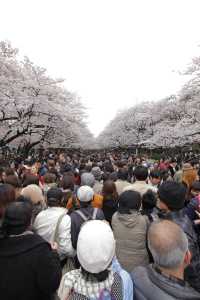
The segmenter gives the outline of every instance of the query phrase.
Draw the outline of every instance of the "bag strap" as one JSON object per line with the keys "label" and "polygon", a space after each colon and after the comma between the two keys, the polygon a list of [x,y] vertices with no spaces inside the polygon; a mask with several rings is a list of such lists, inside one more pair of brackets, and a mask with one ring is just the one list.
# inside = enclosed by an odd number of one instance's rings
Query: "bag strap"
{"label": "bag strap", "polygon": [[73,212],[77,213],[85,222],[89,220],[90,219],[86,217],[80,210],[77,210]]}
{"label": "bag strap", "polygon": [[61,214],[58,219],[57,222],[53,237],[53,242],[57,242],[59,234],[59,227],[63,218],[66,214],[66,213],[62,214]]}
{"label": "bag strap", "polygon": [[92,220],[95,220],[97,216],[98,208],[94,208],[93,215],[92,216]]}

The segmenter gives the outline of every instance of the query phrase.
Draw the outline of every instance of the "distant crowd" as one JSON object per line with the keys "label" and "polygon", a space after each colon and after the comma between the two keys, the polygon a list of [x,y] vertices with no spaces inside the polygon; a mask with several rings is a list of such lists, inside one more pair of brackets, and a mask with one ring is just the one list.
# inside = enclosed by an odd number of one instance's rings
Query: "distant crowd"
{"label": "distant crowd", "polygon": [[138,156],[124,152],[64,153],[51,151],[40,155],[31,155],[25,159],[15,156],[9,159],[0,158],[0,299],[5,300],[128,300],[187,300],[200,299],[200,158],[192,152],[183,156],[163,157],[157,161],[145,156]]}

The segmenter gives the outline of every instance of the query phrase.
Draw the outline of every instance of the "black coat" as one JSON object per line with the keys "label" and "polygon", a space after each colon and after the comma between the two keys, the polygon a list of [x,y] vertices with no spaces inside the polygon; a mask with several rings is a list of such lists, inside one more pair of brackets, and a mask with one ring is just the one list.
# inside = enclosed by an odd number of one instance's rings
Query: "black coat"
{"label": "black coat", "polygon": [[51,250],[50,245],[39,236],[35,234],[28,234],[23,236],[4,238],[6,239],[0,239],[0,300],[11,300],[15,299],[22,300],[48,300],[53,299],[53,296],[59,285],[61,278],[61,269],[58,254]]}

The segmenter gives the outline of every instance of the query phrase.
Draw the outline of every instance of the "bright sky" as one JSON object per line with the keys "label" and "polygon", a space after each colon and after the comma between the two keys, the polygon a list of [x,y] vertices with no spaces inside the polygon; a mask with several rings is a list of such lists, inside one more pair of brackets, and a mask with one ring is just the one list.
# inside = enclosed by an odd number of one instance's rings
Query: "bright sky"
{"label": "bright sky", "polygon": [[178,75],[177,71],[184,69],[194,55],[200,54],[200,48],[196,48],[200,43],[200,0],[28,0],[7,0],[1,2],[0,39],[9,39],[15,47],[19,48],[21,53],[28,56],[31,60],[40,65],[46,67],[52,76],[66,78],[66,86],[69,90],[77,92],[88,109],[88,126],[96,136],[114,116],[117,111],[145,100],[156,100],[179,90],[183,80],[182,76]]}

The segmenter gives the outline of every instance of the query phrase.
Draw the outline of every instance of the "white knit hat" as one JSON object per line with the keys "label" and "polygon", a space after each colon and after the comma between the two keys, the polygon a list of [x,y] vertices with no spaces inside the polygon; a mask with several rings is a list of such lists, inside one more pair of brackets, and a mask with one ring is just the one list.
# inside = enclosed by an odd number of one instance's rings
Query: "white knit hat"
{"label": "white knit hat", "polygon": [[77,245],[77,253],[78,259],[81,265],[84,269],[90,273],[99,273],[107,269],[111,263],[113,258],[115,254],[115,241],[113,233],[110,227],[106,222],[98,220],[91,220],[84,224],[79,234]]}
{"label": "white knit hat", "polygon": [[94,192],[92,188],[88,186],[84,185],[85,186],[81,186],[78,190],[77,195],[78,199],[82,202],[88,202],[93,200]]}

